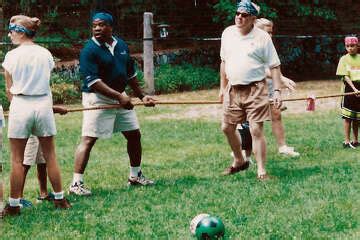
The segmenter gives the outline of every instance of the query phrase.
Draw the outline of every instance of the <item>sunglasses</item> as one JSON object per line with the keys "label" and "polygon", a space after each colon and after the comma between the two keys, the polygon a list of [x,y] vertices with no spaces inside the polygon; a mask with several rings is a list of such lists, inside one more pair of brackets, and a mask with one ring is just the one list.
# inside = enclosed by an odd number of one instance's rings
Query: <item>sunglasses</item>
{"label": "sunglasses", "polygon": [[248,13],[246,13],[236,12],[236,16],[246,18],[252,15]]}

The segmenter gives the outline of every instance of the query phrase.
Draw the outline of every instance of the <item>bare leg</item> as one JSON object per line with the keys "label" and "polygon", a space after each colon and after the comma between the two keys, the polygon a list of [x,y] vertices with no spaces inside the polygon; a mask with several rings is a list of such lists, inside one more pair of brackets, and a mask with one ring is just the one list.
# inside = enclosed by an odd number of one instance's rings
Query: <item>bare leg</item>
{"label": "bare leg", "polygon": [[281,117],[281,111],[272,106],[271,108],[272,120],[272,129],[273,135],[274,135],[277,142],[278,147],[280,147],[286,145],[285,138],[285,133],[284,128]]}
{"label": "bare leg", "polygon": [[351,124],[351,120],[349,119],[344,119],[344,130],[345,138],[344,142],[347,143],[351,142],[350,141],[350,136]]}
{"label": "bare leg", "polygon": [[37,164],[37,175],[40,188],[40,196],[42,197],[46,197],[48,195],[47,184],[47,177],[46,164]]}
{"label": "bare leg", "polygon": [[21,198],[23,198],[24,186],[25,186],[26,178],[28,172],[31,167],[30,165],[24,165],[23,163],[24,175],[24,180],[22,185]]}
{"label": "bare leg", "polygon": [[359,121],[355,120],[352,121],[353,138],[353,142],[356,143],[358,142],[358,133],[359,125]]}
{"label": "bare leg", "polygon": [[245,161],[243,157],[242,152],[241,144],[240,135],[236,128],[236,125],[224,123],[222,123],[222,130],[227,138],[229,144],[234,154],[233,167],[238,167],[244,164]]}
{"label": "bare leg", "polygon": [[87,165],[90,155],[92,148],[96,142],[97,138],[85,136],[83,137],[82,138],[80,144],[79,144],[75,153],[75,157],[74,172],[77,173],[83,174]]}
{"label": "bare leg", "polygon": [[122,133],[125,137],[127,140],[127,150],[130,161],[130,166],[133,167],[137,167],[141,165],[142,146],[141,145],[141,134],[139,128],[138,130],[128,131],[122,132]]}
{"label": "bare leg", "polygon": [[251,122],[250,125],[250,131],[252,136],[253,144],[253,151],[257,162],[258,170],[258,176],[266,174],[265,164],[266,162],[266,142],[265,137],[263,131],[263,122]]}
{"label": "bare leg", "polygon": [[10,175],[10,197],[16,199],[21,198],[22,188],[23,188],[25,176],[24,175],[24,168],[23,164],[24,156],[24,152],[27,141],[27,139],[20,139],[10,138],[11,158],[12,163],[12,167]]}
{"label": "bare leg", "polygon": [[48,175],[53,188],[54,192],[62,192],[62,187],[60,171],[56,158],[54,139],[53,135],[48,137],[38,137],[39,139],[41,148],[43,152],[43,155],[46,161]]}

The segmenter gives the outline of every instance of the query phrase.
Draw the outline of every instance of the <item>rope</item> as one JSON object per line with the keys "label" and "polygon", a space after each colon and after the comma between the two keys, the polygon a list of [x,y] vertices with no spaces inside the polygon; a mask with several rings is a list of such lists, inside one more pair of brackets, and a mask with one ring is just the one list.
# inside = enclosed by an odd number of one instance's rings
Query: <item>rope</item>
{"label": "rope", "polygon": [[[195,100],[191,101],[156,101],[155,104],[158,105],[200,105],[217,104],[221,104],[223,103],[219,101],[201,100]],[[111,104],[107,105],[102,105],[94,107],[82,108],[76,108],[68,109],[68,113],[74,112],[87,111],[94,110],[113,109],[122,108],[122,105],[118,104]],[[321,99],[337,97],[348,96],[353,95],[360,94],[360,92],[351,92],[349,93],[336,94],[319,96],[315,97],[315,99]],[[299,98],[292,98],[284,99],[281,101],[285,102],[296,101],[304,100],[307,100],[311,97],[301,97]],[[137,106],[146,105],[142,102],[137,102],[132,105]],[[8,116],[8,113],[3,115]],[[272,100],[269,101],[272,102]]]}
{"label": "rope", "polygon": [[[155,104],[158,105],[181,105],[183,104],[188,105],[192,104],[195,105],[216,104],[222,104],[222,102],[218,101],[197,100],[195,101],[156,101]],[[68,112],[75,112],[92,110],[109,109],[115,109],[120,108],[123,106],[119,104],[112,104],[110,105],[103,105],[94,107],[84,108],[79,108],[69,109]],[[360,93],[358,92],[352,92],[350,93],[334,94],[330,95],[326,95],[315,97],[316,99],[320,99],[337,97],[355,95]],[[294,98],[284,99],[281,101],[286,102],[304,100],[306,100],[310,98],[308,97],[302,97],[300,98]],[[145,105],[144,104],[143,102],[138,102],[133,104],[135,106]]]}

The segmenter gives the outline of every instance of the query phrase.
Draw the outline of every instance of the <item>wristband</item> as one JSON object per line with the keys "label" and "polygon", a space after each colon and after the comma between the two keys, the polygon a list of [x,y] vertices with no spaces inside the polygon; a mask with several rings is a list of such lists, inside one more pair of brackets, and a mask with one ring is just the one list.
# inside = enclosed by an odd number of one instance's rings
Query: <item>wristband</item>
{"label": "wristband", "polygon": [[141,94],[137,97],[141,100],[145,97],[143,94]]}
{"label": "wristband", "polygon": [[279,89],[275,89],[272,91],[276,92],[275,91],[281,92],[281,90]]}

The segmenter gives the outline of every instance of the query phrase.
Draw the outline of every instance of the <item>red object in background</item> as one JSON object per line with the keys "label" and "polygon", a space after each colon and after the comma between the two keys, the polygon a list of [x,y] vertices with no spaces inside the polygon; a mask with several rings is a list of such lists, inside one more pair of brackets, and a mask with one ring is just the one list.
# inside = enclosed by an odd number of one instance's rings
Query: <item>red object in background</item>
{"label": "red object in background", "polygon": [[315,96],[313,95],[309,95],[311,96],[308,96],[307,100],[307,104],[306,111],[315,111]]}

